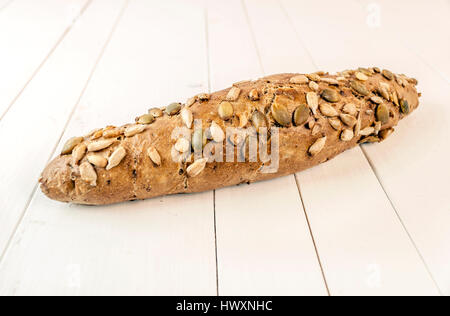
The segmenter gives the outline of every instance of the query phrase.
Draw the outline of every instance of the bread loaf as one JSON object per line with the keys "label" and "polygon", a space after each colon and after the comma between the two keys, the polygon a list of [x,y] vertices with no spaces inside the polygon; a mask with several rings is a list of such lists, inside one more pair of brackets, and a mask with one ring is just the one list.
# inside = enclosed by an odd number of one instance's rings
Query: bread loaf
{"label": "bread loaf", "polygon": [[[85,136],[71,138],[65,145],[60,155],[45,168],[40,179],[42,191],[49,197],[58,201],[97,205],[147,198],[168,194],[198,192],[233,185],[258,181],[295,173],[331,159],[338,154],[361,143],[382,141],[392,133],[397,122],[417,108],[419,95],[416,89],[417,80],[375,68],[342,71],[334,75],[322,72],[310,74],[278,74],[252,81],[238,82],[228,89],[210,94],[200,94],[188,100],[185,104],[173,103],[164,108],[154,108],[136,119],[135,123],[117,127],[111,126],[93,131]],[[239,133],[227,133],[233,128],[238,128]]]}

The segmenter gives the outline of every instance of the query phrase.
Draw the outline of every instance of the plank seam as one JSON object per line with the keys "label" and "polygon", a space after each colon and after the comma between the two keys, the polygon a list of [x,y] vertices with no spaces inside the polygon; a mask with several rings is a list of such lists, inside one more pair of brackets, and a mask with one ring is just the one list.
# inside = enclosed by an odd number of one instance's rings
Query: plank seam
{"label": "plank seam", "polygon": [[413,246],[416,250],[420,258],[424,265],[426,270],[430,277],[432,281],[435,285],[440,295],[442,296],[444,295],[432,273],[424,257],[418,247],[416,243],[412,237],[412,234],[408,230],[398,211],[393,202],[389,196],[381,180],[381,178],[377,172],[375,167],[365,149],[363,147],[365,146],[359,146],[364,156],[366,157],[367,161],[376,177],[378,182],[386,196],[398,219]]}
{"label": "plank seam", "polygon": [[[96,61],[84,87],[83,88],[80,95],[71,112],[60,136],[57,141],[47,161],[48,164],[55,152],[57,147],[60,142],[71,119],[92,78],[98,65],[101,58],[102,58],[105,51],[112,38],[113,35],[127,7],[130,0],[126,0],[123,6],[103,47]],[[39,184],[36,183],[30,196],[27,202],[17,223],[14,228],[12,233],[6,244],[5,248],[2,252],[0,256],[0,266],[2,265],[3,261],[6,257],[7,253],[11,246],[12,241],[17,234],[19,228],[25,216],[33,198],[36,193]],[[90,3],[93,0],[89,0]]]}
{"label": "plank seam", "polygon": [[74,19],[70,25],[66,28],[55,44],[48,53],[43,60],[33,72],[30,78],[25,82],[24,86],[20,89],[18,93],[13,99],[4,111],[0,116],[0,121],[5,117],[14,104],[20,97],[25,90],[42,68],[56,50],[57,48],[67,35],[75,24],[78,19],[82,16],[88,7],[89,7],[93,0],[87,0],[85,4],[78,14]]}

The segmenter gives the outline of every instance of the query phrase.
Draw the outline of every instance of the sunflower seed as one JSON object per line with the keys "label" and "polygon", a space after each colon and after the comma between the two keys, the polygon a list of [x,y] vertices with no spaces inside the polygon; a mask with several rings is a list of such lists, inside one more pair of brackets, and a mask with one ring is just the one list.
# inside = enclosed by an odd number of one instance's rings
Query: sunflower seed
{"label": "sunflower seed", "polygon": [[290,78],[290,83],[297,84],[301,84],[308,83],[309,80],[308,79],[305,75],[298,75]]}
{"label": "sunflower seed", "polygon": [[195,161],[191,165],[187,167],[186,171],[188,176],[190,177],[194,177],[198,175],[205,169],[206,163],[208,160],[207,158],[203,158]]}
{"label": "sunflower seed", "polygon": [[418,80],[414,78],[408,78],[407,81],[412,84],[414,85],[418,85]]}
{"label": "sunflower seed", "polygon": [[130,126],[125,129],[124,134],[127,137],[131,137],[138,134],[143,132],[146,128],[146,125],[138,124],[139,125],[134,125]]}
{"label": "sunflower seed", "polygon": [[400,101],[400,106],[401,112],[405,114],[409,114],[410,110],[410,107],[408,101],[405,99],[404,99]]}
{"label": "sunflower seed", "polygon": [[383,103],[383,99],[377,96],[373,96],[369,98],[371,99],[370,100],[375,103],[378,104],[379,104]]}
{"label": "sunflower seed", "polygon": [[380,73],[381,72],[380,68],[376,67],[371,68],[373,69],[375,73]]}
{"label": "sunflower seed", "polygon": [[307,122],[309,123],[307,124],[309,129],[311,129],[315,126],[316,122],[315,119],[311,119]]}
{"label": "sunflower seed", "polygon": [[380,104],[377,108],[376,113],[377,121],[379,121],[383,124],[384,124],[388,123],[389,119],[389,113],[388,109],[384,104]]}
{"label": "sunflower seed", "polygon": [[340,114],[340,118],[344,124],[350,127],[354,127],[356,125],[357,121],[357,120],[354,116],[347,114]]}
{"label": "sunflower seed", "polygon": [[226,97],[226,100],[231,101],[236,101],[240,95],[241,89],[233,86],[229,91]]}
{"label": "sunflower seed", "polygon": [[190,144],[188,140],[184,138],[179,138],[175,144],[174,147],[178,152],[183,153],[184,153],[188,151],[190,147]]}
{"label": "sunflower seed", "polygon": [[210,99],[210,95],[206,93],[202,93],[198,95],[197,94],[197,99],[203,102],[206,101],[208,101]]}
{"label": "sunflower seed", "polygon": [[380,136],[382,140],[384,140],[390,136],[394,131],[394,129],[393,128],[390,128],[380,131],[379,136]]}
{"label": "sunflower seed", "polygon": [[321,97],[327,101],[330,102],[338,102],[340,98],[340,97],[337,91],[336,90],[328,89],[324,89],[321,94]]}
{"label": "sunflower seed", "polygon": [[333,117],[338,116],[338,112],[337,111],[334,107],[327,103],[323,103],[319,106],[322,114],[329,117]]}
{"label": "sunflower seed", "polygon": [[248,97],[251,101],[255,101],[259,100],[259,94],[257,89],[253,89],[249,92]]}
{"label": "sunflower seed", "polygon": [[286,107],[282,104],[277,102],[273,102],[271,112],[273,117],[276,122],[282,126],[287,126],[290,124],[291,120],[291,116],[288,111]]}
{"label": "sunflower seed", "polygon": [[70,138],[64,145],[61,152],[61,155],[64,155],[72,153],[73,149],[85,139],[82,137],[72,137],[74,138]]}
{"label": "sunflower seed", "polygon": [[87,158],[88,162],[93,165],[97,167],[102,168],[106,167],[108,160],[105,158],[99,155],[88,155]]}
{"label": "sunflower seed", "polygon": [[149,114],[145,114],[141,116],[136,120],[136,123],[141,124],[150,124],[154,122],[155,121],[155,117],[153,115]]}
{"label": "sunflower seed", "polygon": [[361,127],[361,112],[359,112],[357,117],[357,121],[354,129],[354,133],[357,137],[360,133]]}
{"label": "sunflower seed", "polygon": [[293,119],[295,126],[299,126],[305,124],[307,121],[310,115],[310,109],[304,104],[302,104],[296,108],[293,115]]}
{"label": "sunflower seed", "polygon": [[358,72],[359,72],[367,76],[371,76],[373,74],[369,69],[361,67],[358,68]]}
{"label": "sunflower seed", "polygon": [[339,85],[339,83],[336,79],[330,78],[321,78],[321,81],[327,83],[331,85]]}
{"label": "sunflower seed", "polygon": [[239,127],[242,128],[246,126],[248,122],[248,117],[246,112],[242,112],[244,113],[238,113],[237,116],[239,119]]}
{"label": "sunflower seed", "polygon": [[219,125],[215,122],[213,121],[210,127],[210,130],[212,138],[215,142],[220,143],[224,141],[225,135],[223,131]]}
{"label": "sunflower seed", "polygon": [[110,129],[103,132],[103,137],[106,138],[114,138],[120,136],[122,132],[121,132],[120,128],[113,128],[115,129]]}
{"label": "sunflower seed", "polygon": [[356,72],[355,75],[358,80],[364,81],[368,80],[368,77],[364,74],[361,72]]}
{"label": "sunflower seed", "polygon": [[119,165],[120,163],[126,155],[126,150],[121,146],[114,151],[108,159],[108,164],[106,168],[106,170],[109,170]]}
{"label": "sunflower seed", "polygon": [[308,92],[306,95],[306,97],[307,103],[314,115],[317,113],[319,98],[318,100],[318,95],[314,92]]}
{"label": "sunflower seed", "polygon": [[397,106],[401,105],[399,103],[398,96],[396,91],[393,91],[391,95],[391,99],[393,103]]}
{"label": "sunflower seed", "polygon": [[226,120],[230,119],[232,116],[234,111],[233,108],[232,104],[230,102],[224,101],[225,102],[221,102],[218,108],[218,113],[221,119]]}
{"label": "sunflower seed", "polygon": [[267,125],[266,117],[259,111],[257,110],[253,112],[251,118],[252,123],[253,127],[256,129],[257,133],[261,127],[266,127]]}
{"label": "sunflower seed", "polygon": [[352,103],[346,103],[342,109],[343,112],[354,116],[357,114],[357,110],[356,106]]}
{"label": "sunflower seed", "polygon": [[384,69],[382,72],[382,74],[386,79],[391,80],[393,79],[393,73],[388,70]]}
{"label": "sunflower seed", "polygon": [[82,143],[81,143],[74,148],[72,152],[72,164],[73,166],[77,165],[79,161],[83,158],[87,150],[87,148],[86,144]]}
{"label": "sunflower seed", "polygon": [[158,152],[155,147],[152,146],[148,148],[147,153],[152,162],[156,165],[159,166],[161,165],[161,158]]}
{"label": "sunflower seed", "polygon": [[379,121],[376,121],[374,127],[374,134],[378,134],[381,129],[382,125],[383,124]]}
{"label": "sunflower seed", "polygon": [[329,118],[328,121],[330,125],[331,125],[333,129],[338,130],[341,128],[341,121],[339,119],[335,118]]}
{"label": "sunflower seed", "polygon": [[369,94],[369,92],[365,85],[361,83],[354,80],[353,79],[350,83],[351,88],[360,94],[364,96],[370,95]]}
{"label": "sunflower seed", "polygon": [[368,115],[372,115],[374,113],[373,110],[369,109],[364,112]]}
{"label": "sunflower seed", "polygon": [[181,109],[181,104],[179,103],[170,103],[165,109],[166,114],[170,115],[171,116],[177,114]]}
{"label": "sunflower seed", "polygon": [[369,136],[364,138],[359,141],[360,144],[369,143],[379,142],[381,140],[378,137],[374,136]]}
{"label": "sunflower seed", "polygon": [[190,129],[192,125],[193,120],[193,116],[192,111],[188,108],[186,107],[181,110],[181,117],[183,122],[186,126],[186,127]]}
{"label": "sunflower seed", "polygon": [[347,79],[343,76],[340,76],[335,79],[338,81],[343,81]]}
{"label": "sunflower seed", "polygon": [[109,147],[111,145],[115,142],[115,139],[106,139],[104,140],[100,140],[89,143],[87,147],[88,151],[91,152],[99,151]]}
{"label": "sunflower seed", "polygon": [[353,139],[354,135],[354,134],[353,130],[349,129],[344,129],[342,133],[341,132],[341,137],[340,137],[342,141],[351,141]]}
{"label": "sunflower seed", "polygon": [[318,74],[314,73],[310,74],[307,74],[305,75],[308,79],[312,81],[318,82],[322,79],[321,78]]}
{"label": "sunflower seed", "polygon": [[316,82],[312,81],[310,81],[309,84],[309,86],[312,90],[317,91],[319,90],[319,86]]}
{"label": "sunflower seed", "polygon": [[314,156],[321,152],[325,146],[327,137],[326,136],[316,140],[314,144],[310,147],[308,151],[311,156]]}
{"label": "sunflower seed", "polygon": [[363,136],[367,136],[374,133],[375,129],[372,127],[367,127],[363,129],[359,132],[359,135]]}
{"label": "sunflower seed", "polygon": [[319,124],[315,124],[313,128],[312,127],[311,135],[314,136],[320,133],[321,129],[321,125]]}
{"label": "sunflower seed", "polygon": [[189,98],[186,102],[186,106],[189,107],[191,107],[197,100],[197,96],[196,96]]}
{"label": "sunflower seed", "polygon": [[153,108],[151,109],[147,112],[153,116],[153,117],[157,118],[162,116],[163,115],[163,111],[161,109],[157,108]]}
{"label": "sunflower seed", "polygon": [[95,170],[93,166],[88,162],[85,162],[80,165],[79,169],[81,177],[82,180],[86,182],[90,185],[92,186],[96,186],[97,179],[97,175]]}
{"label": "sunflower seed", "polygon": [[380,95],[384,98],[389,101],[390,99],[389,94],[389,90],[390,88],[388,84],[383,82],[380,82],[380,85],[378,91]]}

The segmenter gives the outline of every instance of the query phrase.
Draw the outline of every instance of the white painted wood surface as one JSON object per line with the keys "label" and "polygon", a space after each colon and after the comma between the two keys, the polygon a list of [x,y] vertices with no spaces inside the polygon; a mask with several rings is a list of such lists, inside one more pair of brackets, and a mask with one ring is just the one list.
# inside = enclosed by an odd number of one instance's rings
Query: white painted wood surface
{"label": "white painted wood surface", "polygon": [[[42,294],[81,295],[85,294],[216,295],[302,295],[422,295],[450,294],[450,251],[448,178],[449,134],[450,113],[447,105],[450,75],[448,25],[449,3],[439,0],[433,8],[419,1],[347,1],[241,0],[223,1],[183,0],[156,1],[130,0],[54,1],[15,0],[3,8],[0,0],[0,134],[9,154],[0,156],[0,295]],[[184,99],[200,92],[225,88],[234,82],[276,72],[311,72],[320,69],[331,71],[373,64],[418,77],[423,95],[420,109],[399,126],[393,136],[383,143],[356,148],[327,163],[293,176],[198,194],[166,197],[102,207],[83,207],[50,201],[35,189],[37,177],[54,150],[67,138],[107,124],[124,124],[149,108]],[[380,6],[381,22],[377,24],[373,3]]]}

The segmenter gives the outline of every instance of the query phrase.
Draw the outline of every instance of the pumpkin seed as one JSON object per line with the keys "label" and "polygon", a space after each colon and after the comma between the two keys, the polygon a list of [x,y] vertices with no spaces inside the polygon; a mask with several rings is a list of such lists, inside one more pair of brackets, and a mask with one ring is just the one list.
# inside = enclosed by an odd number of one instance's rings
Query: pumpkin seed
{"label": "pumpkin seed", "polygon": [[342,133],[341,132],[341,137],[340,137],[342,141],[351,141],[353,139],[354,135],[354,134],[353,130],[349,129],[344,129]]}
{"label": "pumpkin seed", "polygon": [[210,99],[210,95],[206,93],[202,93],[198,95],[197,94],[197,99],[203,102],[206,101],[208,101]]}
{"label": "pumpkin seed", "polygon": [[304,104],[302,104],[296,108],[294,112],[293,117],[294,124],[295,126],[299,126],[305,124],[308,119],[310,115],[310,109]]}
{"label": "pumpkin seed", "polygon": [[106,167],[108,160],[105,158],[99,155],[88,155],[87,158],[88,162],[97,167],[102,168]]}
{"label": "pumpkin seed", "polygon": [[147,153],[152,162],[156,165],[159,166],[161,165],[161,158],[158,152],[155,147],[152,146],[148,148]]}
{"label": "pumpkin seed", "polygon": [[151,114],[145,114],[141,116],[140,116],[137,121],[138,124],[150,124],[154,122],[155,121],[155,117]]}
{"label": "pumpkin seed", "polygon": [[79,161],[83,158],[87,150],[87,148],[86,144],[82,143],[81,143],[74,148],[72,152],[72,164],[73,166],[77,165]]}
{"label": "pumpkin seed", "polygon": [[354,116],[347,114],[340,114],[340,118],[344,124],[350,127],[354,127],[356,125],[357,121],[357,120]]}
{"label": "pumpkin seed", "polygon": [[379,121],[383,124],[384,124],[388,123],[389,119],[389,113],[388,109],[384,104],[380,104],[377,108],[376,113],[377,121]]}
{"label": "pumpkin seed", "polygon": [[309,79],[304,75],[298,75],[290,78],[290,83],[297,84],[303,84],[308,83]]}
{"label": "pumpkin seed", "polygon": [[106,138],[115,138],[121,135],[122,133],[121,129],[119,128],[113,128],[115,129],[110,129],[103,132],[103,137]]}
{"label": "pumpkin seed", "polygon": [[358,80],[364,81],[368,80],[368,77],[364,74],[361,72],[356,72],[355,75]]}
{"label": "pumpkin seed", "polygon": [[259,93],[257,89],[253,89],[249,92],[248,97],[251,101],[255,101],[259,100]]}
{"label": "pumpkin seed", "polygon": [[382,74],[386,79],[391,80],[392,80],[394,76],[393,77],[393,73],[388,70],[384,69],[382,72]]}
{"label": "pumpkin seed", "polygon": [[106,166],[106,170],[109,170],[119,165],[120,163],[126,155],[126,150],[121,146],[114,151],[108,159],[108,165]]}
{"label": "pumpkin seed", "polygon": [[408,101],[405,99],[404,99],[400,101],[400,106],[401,112],[405,114],[409,114],[410,110],[410,107]]}
{"label": "pumpkin seed", "polygon": [[146,125],[138,124],[137,125],[133,125],[126,128],[124,132],[124,135],[127,137],[131,137],[143,132],[146,128]]}
{"label": "pumpkin seed", "polygon": [[338,116],[338,112],[337,111],[334,107],[327,103],[321,103],[319,107],[322,114],[329,117],[333,117]]}
{"label": "pumpkin seed", "polygon": [[225,135],[223,131],[219,125],[215,122],[213,121],[210,127],[210,131],[212,138],[215,142],[220,143],[225,139]]}
{"label": "pumpkin seed", "polygon": [[346,104],[345,104],[342,110],[345,113],[355,116],[357,114],[357,110],[356,106],[352,103],[348,103]]}
{"label": "pumpkin seed", "polygon": [[310,74],[307,74],[305,75],[308,79],[312,81],[318,82],[322,79],[321,78],[318,74],[314,73]]}
{"label": "pumpkin seed", "polygon": [[163,111],[161,109],[157,108],[153,108],[148,111],[149,114],[153,115],[153,117],[157,118],[162,116],[163,115]]}
{"label": "pumpkin seed", "polygon": [[331,125],[333,129],[338,130],[341,128],[341,121],[339,119],[335,118],[329,118],[328,121],[330,125]]}
{"label": "pumpkin seed", "polygon": [[61,152],[61,155],[66,155],[72,153],[73,149],[85,139],[82,137],[72,137],[74,138],[70,138],[64,145]]}
{"label": "pumpkin seed", "polygon": [[232,117],[233,113],[233,107],[231,103],[226,101],[222,102],[221,102],[218,108],[218,113],[221,119],[226,120],[230,119]]}
{"label": "pumpkin seed", "polygon": [[306,97],[307,103],[314,115],[317,113],[319,99],[317,94],[314,92],[308,92],[306,95]]}
{"label": "pumpkin seed", "polygon": [[370,95],[369,94],[369,92],[365,85],[357,81],[353,80],[350,83],[351,88],[360,94],[364,96]]}
{"label": "pumpkin seed", "polygon": [[275,101],[272,105],[271,113],[275,121],[282,126],[287,126],[289,125],[291,121],[291,117],[287,109],[283,104],[276,102]]}
{"label": "pumpkin seed", "polygon": [[380,136],[382,140],[384,140],[390,136],[394,131],[394,129],[392,128],[387,128],[389,129],[385,129],[381,131],[380,130],[379,136]]}
{"label": "pumpkin seed", "polygon": [[321,129],[321,125],[319,124],[315,124],[313,128],[312,127],[311,135],[314,136],[320,133]]}
{"label": "pumpkin seed", "polygon": [[190,109],[186,107],[181,110],[181,117],[183,122],[186,126],[186,127],[190,129],[192,125],[193,121],[193,115]]}
{"label": "pumpkin seed", "polygon": [[325,146],[327,137],[326,136],[316,140],[314,144],[310,147],[308,151],[311,156],[314,156],[321,152]]}
{"label": "pumpkin seed", "polygon": [[364,138],[359,141],[360,144],[369,143],[379,142],[381,140],[378,137],[374,136],[369,136]]}
{"label": "pumpkin seed", "polygon": [[193,132],[192,139],[192,148],[193,148],[195,152],[201,152],[206,144],[207,139],[205,134],[202,129],[197,129]]}
{"label": "pumpkin seed", "polygon": [[194,177],[198,175],[205,169],[206,165],[206,163],[208,160],[207,158],[203,158],[195,161],[191,165],[187,167],[186,171],[188,176],[190,177]]}
{"label": "pumpkin seed", "polygon": [[310,81],[309,84],[309,86],[312,90],[317,91],[319,90],[319,86],[316,82],[312,81]]}
{"label": "pumpkin seed", "polygon": [[407,78],[408,82],[414,85],[418,85],[418,80],[414,78],[408,78],[408,80]]}
{"label": "pumpkin seed", "polygon": [[368,136],[374,133],[375,130],[374,127],[367,127],[363,129],[359,132],[359,135],[364,136]]}
{"label": "pumpkin seed", "polygon": [[86,182],[90,185],[92,186],[96,186],[97,179],[97,175],[95,170],[93,166],[88,162],[85,162],[81,164],[79,168],[81,179]]}
{"label": "pumpkin seed", "polygon": [[240,88],[233,86],[229,91],[226,97],[226,100],[231,101],[236,101],[238,98],[240,94],[241,90]]}
{"label": "pumpkin seed", "polygon": [[[372,75],[373,74],[369,69],[360,67],[358,68],[358,72],[368,77]],[[356,73],[355,74],[356,76]]]}
{"label": "pumpkin seed", "polygon": [[379,104],[383,103],[383,99],[377,96],[372,96],[370,99],[371,101],[377,104]]}
{"label": "pumpkin seed", "polygon": [[181,104],[179,103],[170,103],[165,109],[166,114],[171,115],[171,116],[177,114],[181,109]]}
{"label": "pumpkin seed", "polygon": [[327,101],[330,102],[338,102],[340,98],[340,97],[337,91],[336,90],[328,89],[324,89],[321,94],[321,97]]}
{"label": "pumpkin seed", "polygon": [[87,147],[88,151],[91,152],[99,151],[109,147],[111,145],[115,142],[115,139],[106,139],[104,140],[100,140],[89,143]]}
{"label": "pumpkin seed", "polygon": [[184,153],[188,151],[190,147],[190,144],[188,140],[184,138],[179,138],[175,144],[174,148],[179,152],[182,153]]}
{"label": "pumpkin seed", "polygon": [[267,127],[267,123],[266,118],[260,111],[257,110],[252,113],[251,119],[253,127],[255,128],[258,133],[261,127]]}

